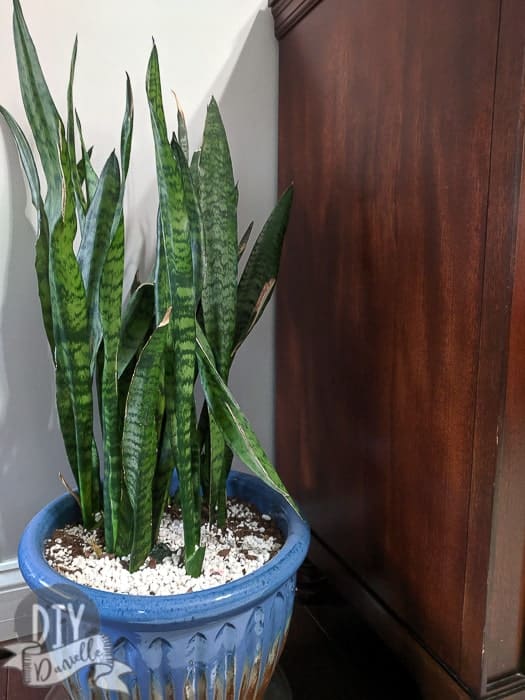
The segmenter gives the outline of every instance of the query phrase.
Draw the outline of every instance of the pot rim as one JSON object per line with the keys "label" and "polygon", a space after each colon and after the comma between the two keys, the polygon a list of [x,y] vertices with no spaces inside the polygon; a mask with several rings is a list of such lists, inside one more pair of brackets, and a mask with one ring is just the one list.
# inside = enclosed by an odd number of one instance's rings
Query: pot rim
{"label": "pot rim", "polygon": [[154,596],[107,592],[79,584],[56,572],[45,560],[43,552],[44,541],[58,525],[54,524],[76,505],[71,494],[63,494],[52,501],[35,515],[26,527],[21,538],[18,551],[19,566],[24,579],[32,590],[67,584],[78,589],[95,603],[102,620],[110,622],[151,625],[193,622],[218,617],[225,611],[238,610],[250,607],[276,590],[294,575],[306,556],[310,540],[310,531],[307,523],[293,509],[282,496],[255,476],[241,472],[232,471],[228,481],[229,486],[243,488],[262,497],[270,506],[269,510],[280,526],[285,526],[285,542],[275,557],[255,571],[231,582],[197,592]]}

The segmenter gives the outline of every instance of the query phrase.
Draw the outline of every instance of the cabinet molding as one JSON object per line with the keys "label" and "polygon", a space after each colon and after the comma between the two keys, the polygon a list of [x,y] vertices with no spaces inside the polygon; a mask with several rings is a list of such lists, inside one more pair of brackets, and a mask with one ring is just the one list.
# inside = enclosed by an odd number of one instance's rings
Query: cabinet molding
{"label": "cabinet molding", "polygon": [[269,0],[269,5],[273,13],[275,24],[275,34],[278,39],[283,37],[309,12],[318,4],[323,0]]}

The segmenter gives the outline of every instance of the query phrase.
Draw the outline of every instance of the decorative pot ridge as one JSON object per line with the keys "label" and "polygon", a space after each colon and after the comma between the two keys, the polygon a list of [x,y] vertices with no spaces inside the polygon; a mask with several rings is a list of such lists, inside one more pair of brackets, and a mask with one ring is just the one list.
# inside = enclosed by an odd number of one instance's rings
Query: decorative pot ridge
{"label": "decorative pot ridge", "polygon": [[[139,596],[106,592],[74,583],[51,568],[43,556],[44,542],[56,528],[79,519],[78,505],[70,495],[61,496],[38,513],[28,525],[20,542],[19,559],[22,575],[41,603],[49,606],[58,600],[54,587],[63,585],[94,602],[100,618],[100,632],[110,639],[114,659],[131,667],[134,671],[122,677],[133,700],[172,698],[202,700],[245,700],[262,697],[274,671],[285,641],[293,608],[296,572],[306,555],[310,538],[308,526],[293,510],[283,497],[251,475],[233,471],[228,482],[228,494],[254,504],[261,512],[270,514],[285,536],[284,545],[273,559],[254,572],[232,582],[202,591],[168,596]],[[104,696],[93,684],[93,667],[71,677],[66,685],[72,698],[119,697],[115,692]]]}

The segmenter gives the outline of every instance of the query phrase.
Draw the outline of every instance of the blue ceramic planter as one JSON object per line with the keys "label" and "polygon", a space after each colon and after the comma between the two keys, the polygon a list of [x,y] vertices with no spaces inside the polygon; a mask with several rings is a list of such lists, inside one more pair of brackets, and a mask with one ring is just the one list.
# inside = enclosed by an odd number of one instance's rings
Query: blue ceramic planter
{"label": "blue ceramic planter", "polygon": [[[310,537],[308,527],[281,497],[254,476],[233,472],[228,481],[228,494],[252,503],[263,512],[271,514],[286,538],[283,548],[273,559],[257,571],[231,583],[195,593],[169,596],[133,596],[104,592],[73,583],[55,572],[43,558],[43,543],[56,528],[79,520],[79,511],[73,498],[67,494],[58,498],[37,514],[26,528],[19,545],[19,560],[21,571],[30,588],[48,605],[56,598],[55,587],[68,584],[70,589],[87,598],[95,605],[100,619],[100,632],[110,639],[114,659],[127,664],[133,671],[122,676],[133,700],[171,699],[176,700],[245,700],[263,697],[284,645],[293,608],[296,572],[306,555]],[[77,699],[123,697],[114,692],[102,691],[93,684],[93,667],[68,678],[70,697]]]}

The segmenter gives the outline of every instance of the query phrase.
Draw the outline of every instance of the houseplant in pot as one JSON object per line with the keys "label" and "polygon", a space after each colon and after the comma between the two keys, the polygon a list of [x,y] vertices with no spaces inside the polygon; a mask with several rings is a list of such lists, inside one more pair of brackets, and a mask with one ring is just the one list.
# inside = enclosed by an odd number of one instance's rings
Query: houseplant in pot
{"label": "houseplant in pot", "polygon": [[[57,410],[69,462],[78,487],[43,509],[28,525],[19,548],[20,569],[44,608],[55,611],[92,610],[90,641],[102,643],[101,658],[95,654],[63,678],[72,697],[97,697],[100,692],[130,692],[132,697],[255,698],[263,695],[282,648],[292,610],[296,571],[307,551],[309,531],[226,384],[234,355],[262,314],[274,288],[292,196],[291,189],[284,193],[262,230],[239,278],[237,269],[252,228],[237,242],[237,193],[223,124],[215,100],[209,104],[201,149],[190,158],[184,116],[178,111],[178,132],[169,139],[161,94],[157,49],[153,46],[147,70],[146,85],[154,141],[159,200],[156,261],[151,280],[134,284],[122,309],[125,231],[123,200],[133,132],[133,101],[128,79],[119,155],[110,154],[100,174],[94,170],[72,99],[77,42],[74,46],[67,97],[67,118],[62,121],[47,86],[18,1],[14,0],[14,33],[22,97],[47,186],[44,198],[36,162],[26,137],[5,108],[1,110],[14,136],[37,215],[36,269],[43,320],[55,368]],[[227,505],[227,495],[252,504],[259,513],[258,530],[273,519],[285,542],[267,563],[251,571],[249,561],[264,561],[264,552],[250,552],[231,581],[221,584],[205,566],[216,537],[221,558],[237,544],[231,515],[246,506]],[[180,547],[160,536],[179,517],[183,526]],[[256,476],[229,472],[235,453]],[[82,553],[61,552],[64,539],[74,538]],[[205,397],[201,408],[194,399],[197,384]],[[95,438],[97,419],[101,429],[101,447]],[[255,532],[240,550],[250,550]],[[70,643],[79,644],[77,625]]]}

